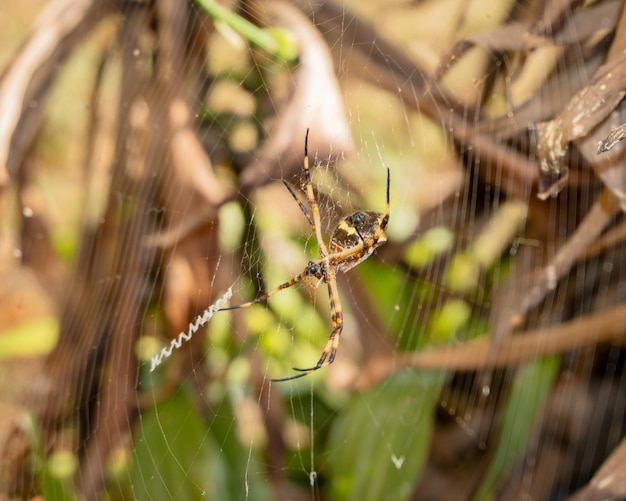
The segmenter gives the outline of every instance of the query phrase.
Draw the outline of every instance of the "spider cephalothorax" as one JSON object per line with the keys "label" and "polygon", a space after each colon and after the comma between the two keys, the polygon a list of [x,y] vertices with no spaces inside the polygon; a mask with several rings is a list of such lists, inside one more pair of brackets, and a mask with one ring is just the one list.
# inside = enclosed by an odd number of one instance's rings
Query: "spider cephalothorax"
{"label": "spider cephalothorax", "polygon": [[294,368],[300,374],[272,381],[285,381],[302,377],[333,362],[343,327],[343,314],[336,281],[337,271],[346,272],[371,255],[375,249],[387,240],[384,231],[388,223],[390,210],[389,188],[390,184],[390,172],[387,168],[386,203],[386,210],[385,214],[372,211],[357,211],[343,218],[333,232],[327,248],[321,233],[321,225],[319,209],[312,185],[308,157],[308,128],[305,139],[304,163],[305,187],[310,212],[299,199],[288,183],[283,182],[307,219],[313,231],[317,242],[320,258],[309,262],[303,272],[286,282],[263,294],[252,301],[221,309],[228,310],[248,307],[266,300],[280,291],[303,281],[317,288],[322,282],[328,285],[329,301],[331,312],[331,333],[326,345],[316,365],[307,369]]}

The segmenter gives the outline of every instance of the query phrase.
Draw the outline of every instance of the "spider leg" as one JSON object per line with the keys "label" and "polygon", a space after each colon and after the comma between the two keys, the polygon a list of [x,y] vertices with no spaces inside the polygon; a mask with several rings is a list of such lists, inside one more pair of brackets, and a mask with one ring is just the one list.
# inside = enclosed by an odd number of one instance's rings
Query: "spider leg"
{"label": "spider leg", "polygon": [[296,284],[303,280],[304,277],[310,275],[308,267],[304,272],[294,277],[288,281],[281,284],[251,301],[237,305],[221,308],[216,311],[226,311],[249,307],[255,304],[263,302],[279,292]]}
{"label": "spider leg", "polygon": [[291,187],[287,182],[283,180],[283,183],[299,206],[302,212],[307,219],[310,225],[313,230],[315,228],[315,224],[308,211],[302,202],[300,201],[295,193]]}
{"label": "spider leg", "polygon": [[312,222],[311,226],[316,238],[320,257],[325,258],[329,253],[323,239],[321,231],[321,221],[319,209],[313,189],[309,167],[308,148],[308,137],[309,129],[307,128],[305,139],[304,158],[304,162],[303,166],[304,170],[306,185],[306,192],[308,201],[311,208],[312,216]]}
{"label": "spider leg", "polygon": [[385,229],[388,223],[390,214],[390,170],[391,169],[387,168],[387,173],[386,196],[386,209],[385,214],[380,223],[379,227],[374,235],[370,246],[374,246],[379,241],[382,236]]}
{"label": "spider leg", "polygon": [[293,370],[300,372],[295,375],[277,379],[272,379],[271,382],[282,382],[297,379],[305,376],[330,364],[334,361],[343,327],[343,315],[337,287],[336,279],[333,272],[329,272],[330,276],[327,283],[329,292],[329,300],[331,311],[331,324],[332,328],[330,336],[316,365],[309,368],[298,368],[294,367]]}

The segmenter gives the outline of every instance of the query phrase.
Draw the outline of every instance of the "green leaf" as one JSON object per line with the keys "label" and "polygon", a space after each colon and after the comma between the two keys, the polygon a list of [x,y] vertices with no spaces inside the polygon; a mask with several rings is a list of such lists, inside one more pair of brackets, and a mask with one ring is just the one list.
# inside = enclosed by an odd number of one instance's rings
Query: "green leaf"
{"label": "green leaf", "polygon": [[560,365],[560,357],[549,357],[530,363],[522,369],[517,374],[509,395],[502,418],[498,441],[489,469],[474,499],[479,500],[494,499],[494,490],[500,482],[509,472],[527,448],[528,442],[538,414],[544,406],[547,396]]}
{"label": "green leaf", "polygon": [[176,499],[181,501],[194,500],[223,500],[231,498],[227,495],[227,468],[220,452],[220,447],[216,444],[199,417],[188,392],[182,389],[170,399],[143,413],[135,434],[135,460],[131,473],[131,479],[134,498],[139,500],[148,499],[152,501]]}
{"label": "green leaf", "polygon": [[478,263],[469,252],[459,252],[453,256],[445,273],[444,283],[450,289],[454,291],[469,293],[477,288],[481,278],[481,269]]}
{"label": "green leaf", "polygon": [[235,13],[230,11],[222,6],[214,0],[196,0],[199,5],[215,20],[216,25],[221,24],[227,27],[253,44],[261,48],[267,52],[286,61],[294,61],[298,56],[299,52],[297,42],[294,35],[284,29],[278,28],[260,28]]}
{"label": "green leaf", "polygon": [[414,350],[422,346],[424,335],[424,327],[420,322],[421,305],[427,303],[436,293],[433,284],[417,280],[407,281],[405,272],[397,268],[387,266],[370,259],[360,264],[354,272],[359,274],[380,318],[389,323],[387,331],[395,336],[399,350]]}
{"label": "green leaf", "polygon": [[52,317],[40,317],[28,322],[23,323],[1,332],[0,335],[0,359],[11,357],[45,355],[55,346],[58,336],[58,322],[56,318]]}
{"label": "green leaf", "polygon": [[416,239],[406,247],[404,258],[406,263],[413,268],[420,268],[425,266],[432,262],[437,256],[449,251],[454,243],[454,233],[448,228],[440,225],[429,230],[422,236]]}
{"label": "green leaf", "polygon": [[242,398],[242,394],[236,395],[246,389],[240,383],[234,382],[227,388],[222,388],[222,392],[226,397],[216,403],[214,409],[216,413],[210,418],[210,422],[207,428],[214,443],[220,444],[220,454],[227,466],[228,472],[227,479],[228,483],[229,497],[220,497],[222,501],[231,500],[250,499],[256,501],[273,500],[274,496],[267,479],[263,446],[249,443],[242,443],[240,435],[234,431],[239,426],[232,402]]}
{"label": "green leaf", "polygon": [[36,466],[35,470],[40,474],[41,488],[43,499],[51,499],[61,501],[74,501],[78,499],[71,480],[77,466],[76,456],[72,452],[65,450],[55,451],[49,459],[45,456],[42,445],[41,431],[38,423],[32,414],[24,414],[19,421],[19,427],[27,438],[30,446],[31,453],[30,462]]}
{"label": "green leaf", "polygon": [[441,373],[412,371],[399,372],[388,379],[381,385],[359,396],[335,422],[329,439],[330,499],[363,501],[385,499],[402,500],[410,497],[426,461],[430,446],[434,412],[437,406],[439,392],[445,376]]}
{"label": "green leaf", "polygon": [[76,501],[79,499],[73,489],[71,482],[53,475],[47,468],[44,468],[42,474],[42,489],[43,499],[61,501]]}
{"label": "green leaf", "polygon": [[458,299],[453,299],[445,302],[439,310],[435,311],[430,320],[428,329],[430,345],[443,345],[452,343],[459,332],[467,326],[471,316],[471,308],[465,301]]}
{"label": "green leaf", "polygon": [[42,460],[44,467],[42,471],[42,492],[45,499],[52,499],[60,501],[76,501],[79,499],[74,490],[71,480],[71,475],[73,475],[77,467],[78,461],[75,455],[68,451],[62,451],[53,454],[50,458]]}

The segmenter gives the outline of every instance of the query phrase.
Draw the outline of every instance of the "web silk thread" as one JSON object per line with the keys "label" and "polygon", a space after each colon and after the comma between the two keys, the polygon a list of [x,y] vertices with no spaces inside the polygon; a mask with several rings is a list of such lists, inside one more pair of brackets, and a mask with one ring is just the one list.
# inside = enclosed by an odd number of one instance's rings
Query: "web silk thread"
{"label": "web silk thread", "polygon": [[224,295],[213,304],[206,309],[189,324],[187,332],[181,332],[176,338],[171,340],[169,346],[165,346],[158,354],[152,357],[151,362],[151,367],[150,372],[153,372],[166,358],[170,357],[173,351],[180,348],[184,342],[188,342],[199,328],[205,326],[212,317],[214,313],[218,311],[225,306],[232,297],[232,288],[228,288]]}

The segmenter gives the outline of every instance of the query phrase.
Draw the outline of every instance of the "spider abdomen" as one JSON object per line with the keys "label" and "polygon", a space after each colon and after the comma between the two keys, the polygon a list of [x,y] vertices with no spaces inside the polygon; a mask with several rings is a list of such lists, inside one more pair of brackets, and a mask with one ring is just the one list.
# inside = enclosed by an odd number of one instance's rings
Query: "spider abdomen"
{"label": "spider abdomen", "polygon": [[357,211],[341,219],[330,239],[329,246],[331,254],[341,253],[350,249],[361,248],[352,255],[343,257],[335,263],[337,269],[343,272],[347,271],[361,262],[371,255],[376,248],[387,240],[383,232],[376,241],[375,236],[381,227],[381,223],[385,217],[384,214],[372,211]]}

